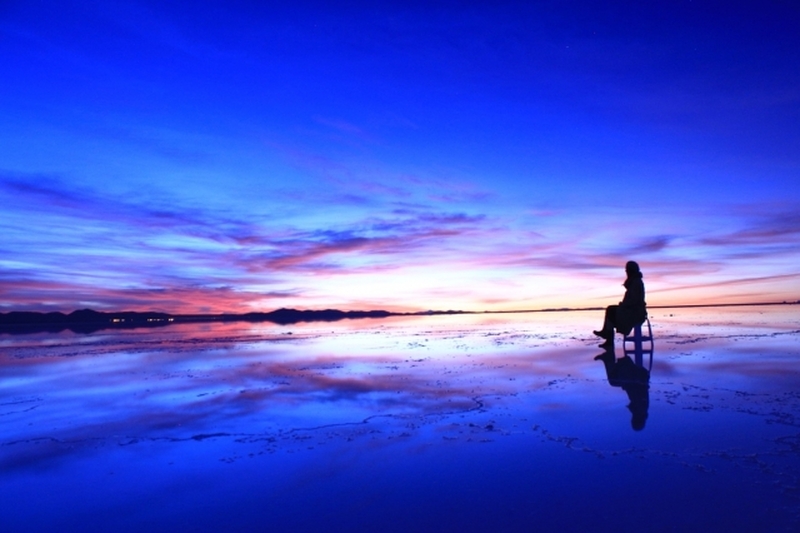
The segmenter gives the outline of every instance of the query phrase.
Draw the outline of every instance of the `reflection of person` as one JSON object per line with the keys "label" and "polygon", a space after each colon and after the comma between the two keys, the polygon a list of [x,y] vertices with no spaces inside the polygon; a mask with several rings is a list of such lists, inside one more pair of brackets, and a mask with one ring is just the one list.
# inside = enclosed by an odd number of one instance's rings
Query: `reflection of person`
{"label": "reflection of person", "polygon": [[631,358],[626,355],[620,359],[616,359],[613,351],[607,350],[602,354],[596,356],[594,360],[603,360],[609,384],[615,387],[620,387],[627,393],[629,400],[628,409],[632,412],[631,424],[632,428],[637,431],[644,429],[648,415],[649,401],[649,382],[650,374],[648,370],[641,366],[635,364]]}
{"label": "reflection of person", "polygon": [[600,347],[613,347],[614,330],[627,336],[634,327],[643,323],[647,317],[644,285],[642,280],[643,276],[638,265],[635,261],[628,261],[625,268],[627,277],[623,285],[626,289],[623,299],[618,305],[611,305],[606,308],[603,329],[595,330],[594,334],[607,340]]}

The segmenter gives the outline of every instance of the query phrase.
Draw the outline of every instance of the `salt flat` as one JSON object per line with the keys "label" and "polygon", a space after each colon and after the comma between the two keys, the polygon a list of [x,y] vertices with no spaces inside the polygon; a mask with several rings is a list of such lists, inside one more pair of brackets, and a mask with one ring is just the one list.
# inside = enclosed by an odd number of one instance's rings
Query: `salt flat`
{"label": "salt flat", "polygon": [[598,312],[465,315],[359,320],[286,326],[241,323],[185,324],[155,329],[0,336],[0,530],[5,531],[48,531],[65,528],[84,531],[282,531],[527,531],[541,529],[608,531],[637,526],[652,531],[795,530],[800,523],[800,322],[796,306],[650,310],[656,341],[642,427],[637,431],[627,392],[609,382],[591,331],[599,326]]}

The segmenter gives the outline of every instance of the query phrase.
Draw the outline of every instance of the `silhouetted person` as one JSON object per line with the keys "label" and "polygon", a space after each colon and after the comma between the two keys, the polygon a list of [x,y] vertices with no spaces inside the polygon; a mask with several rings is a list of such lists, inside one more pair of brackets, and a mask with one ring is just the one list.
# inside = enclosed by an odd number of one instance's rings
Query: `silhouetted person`
{"label": "silhouetted person", "polygon": [[627,355],[617,360],[613,351],[607,350],[602,354],[596,356],[594,360],[602,360],[605,366],[608,381],[611,386],[620,387],[627,393],[629,400],[628,408],[632,413],[631,425],[634,430],[639,431],[644,428],[648,416],[649,400],[649,384],[650,374],[648,370],[641,366],[635,364],[631,358]]}
{"label": "silhouetted person", "polygon": [[595,330],[594,334],[607,340],[599,346],[606,348],[613,348],[615,330],[624,335],[628,335],[634,327],[643,323],[647,318],[645,298],[645,288],[642,280],[643,276],[638,265],[635,261],[628,261],[625,268],[627,277],[623,285],[626,289],[623,299],[618,305],[608,306],[605,313],[604,324],[602,330]]}

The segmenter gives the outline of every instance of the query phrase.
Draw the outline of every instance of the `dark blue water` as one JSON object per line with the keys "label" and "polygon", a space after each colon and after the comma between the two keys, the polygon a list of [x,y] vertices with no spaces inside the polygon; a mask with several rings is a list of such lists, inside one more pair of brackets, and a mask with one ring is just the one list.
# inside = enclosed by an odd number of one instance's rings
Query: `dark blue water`
{"label": "dark blue water", "polygon": [[800,325],[794,307],[658,311],[651,316],[656,340],[643,429],[633,430],[629,396],[621,387],[610,384],[590,330],[597,327],[595,314],[579,313],[434,317],[287,326],[239,324],[182,325],[153,330],[0,337],[0,531],[529,531],[533,530],[600,531],[641,528],[651,531],[795,531],[800,523]]}

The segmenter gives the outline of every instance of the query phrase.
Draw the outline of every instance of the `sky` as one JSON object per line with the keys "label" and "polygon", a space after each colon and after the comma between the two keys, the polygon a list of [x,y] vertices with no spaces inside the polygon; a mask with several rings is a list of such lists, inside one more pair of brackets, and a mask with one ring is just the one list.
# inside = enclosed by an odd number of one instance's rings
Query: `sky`
{"label": "sky", "polygon": [[279,308],[507,310],[602,306],[620,300],[626,260],[640,262],[650,305],[800,301],[800,4],[791,1],[721,2],[679,0],[647,2],[284,2],[206,1],[188,2],[3,0],[0,11],[0,311],[145,310],[185,313],[270,311]]}

